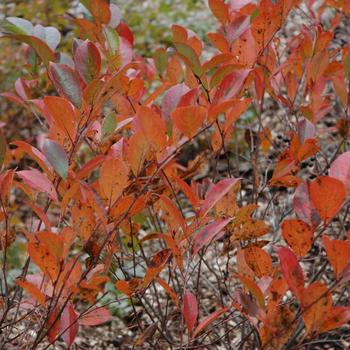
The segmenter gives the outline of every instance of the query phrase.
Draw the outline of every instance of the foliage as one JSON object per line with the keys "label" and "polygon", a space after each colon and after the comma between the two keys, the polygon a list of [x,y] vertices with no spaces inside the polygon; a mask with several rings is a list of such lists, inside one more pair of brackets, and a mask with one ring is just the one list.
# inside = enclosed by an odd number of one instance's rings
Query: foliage
{"label": "foliage", "polygon": [[[172,26],[172,48],[156,48],[149,59],[133,53],[134,36],[117,6],[104,0],[84,0],[84,4],[89,11],[87,17],[73,16],[70,21],[77,29],[78,36],[72,40],[72,57],[57,50],[62,35],[56,28],[33,24],[25,19],[8,17],[3,24],[2,36],[24,43],[28,59],[25,67],[32,76],[17,78],[12,91],[1,95],[39,118],[41,131],[35,139],[6,141],[3,129],[0,146],[0,207],[2,269],[1,326],[4,344],[14,345],[17,339],[24,339],[29,349],[63,340],[68,348],[74,343],[81,326],[94,326],[113,320],[107,304],[128,300],[132,308],[138,335],[134,340],[135,347],[149,342],[153,348],[161,348],[160,343],[179,348],[206,348],[223,340],[229,344],[236,340],[241,326],[239,344],[267,350],[299,348],[350,321],[350,306],[339,302],[348,285],[350,273],[350,234],[347,226],[350,163],[346,142],[349,136],[350,46],[336,47],[332,39],[337,26],[350,11],[349,2],[329,0],[317,5],[312,1],[286,0],[235,1],[209,0],[209,8],[221,27],[215,32],[207,33],[209,59],[203,58],[204,44],[197,35],[178,24]],[[308,16],[309,26],[302,26],[293,38],[285,39],[280,35],[288,18],[297,10]],[[333,153],[328,153],[329,133],[323,122],[335,107],[341,111],[333,128]],[[13,273],[12,248],[21,244],[25,246],[21,260],[21,271]],[[276,103],[282,122],[281,127],[266,117],[265,110],[269,103]],[[305,163],[313,156],[316,164],[312,180],[304,170]],[[287,141],[281,149],[276,146],[279,137],[273,128],[279,127]],[[249,160],[250,172],[240,173],[240,158]],[[331,10],[332,20],[324,24],[323,15]],[[204,301],[208,288],[211,298],[211,309]],[[189,148],[196,147],[198,155],[190,159]],[[325,263],[317,267],[322,249]],[[169,336],[168,326],[175,323],[176,327]],[[137,312],[138,305],[145,313],[144,317]],[[209,163],[210,171],[202,175]]]}

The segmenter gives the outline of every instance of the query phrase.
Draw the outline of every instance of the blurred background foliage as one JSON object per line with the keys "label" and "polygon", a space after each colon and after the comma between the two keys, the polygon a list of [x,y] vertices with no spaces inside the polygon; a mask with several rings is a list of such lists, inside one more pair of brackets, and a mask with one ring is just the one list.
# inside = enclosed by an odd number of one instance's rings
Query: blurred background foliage
{"label": "blurred background foliage", "polygon": [[[182,25],[198,34],[204,40],[204,34],[213,29],[216,24],[208,9],[207,1],[199,0],[110,0],[121,8],[123,20],[131,27],[135,37],[135,51],[144,56],[151,57],[154,49],[161,46],[169,46],[171,42],[171,24],[176,23]],[[79,17],[84,11],[83,6],[77,0],[0,0],[0,21],[9,16],[21,17],[30,21],[34,24],[41,24],[45,26],[54,26],[63,34],[59,49],[67,52],[71,52],[71,40],[74,29],[71,24],[67,12]],[[11,89],[16,78],[26,73],[23,69],[25,62],[25,56],[24,51],[20,49],[20,44],[6,39],[0,41],[0,92]]]}

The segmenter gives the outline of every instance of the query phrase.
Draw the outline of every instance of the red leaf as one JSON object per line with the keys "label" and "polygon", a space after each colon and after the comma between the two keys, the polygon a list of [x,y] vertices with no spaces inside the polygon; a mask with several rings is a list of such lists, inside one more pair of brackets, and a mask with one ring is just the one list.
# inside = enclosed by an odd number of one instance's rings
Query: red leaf
{"label": "red leaf", "polygon": [[57,201],[58,201],[57,193],[55,188],[51,181],[44,174],[39,171],[35,169],[31,169],[33,170],[25,170],[17,172],[17,174],[23,181],[26,184],[35,190],[42,192],[45,192],[52,200]]}
{"label": "red leaf", "polygon": [[[15,34],[13,35],[8,35],[7,37],[18,40],[31,46],[42,60],[46,67],[48,66],[50,61],[54,61],[55,59],[55,55],[53,50],[42,40],[34,36],[28,35],[19,34]],[[5,35],[1,37],[6,37]]]}
{"label": "red leaf", "polygon": [[72,345],[77,334],[79,329],[78,315],[76,313],[72,304],[68,303],[61,314],[56,321],[56,319],[59,313],[59,308],[55,308],[51,313],[49,317],[48,324],[51,328],[48,334],[48,338],[51,344],[55,342],[60,334],[69,349],[71,345]]}
{"label": "red leaf", "polygon": [[206,215],[209,211],[210,209],[214,207],[217,202],[228,193],[233,186],[239,181],[239,179],[233,178],[230,178],[222,180],[210,188],[203,203],[202,204],[199,212],[199,216],[202,217]]}
{"label": "red leaf", "polygon": [[110,314],[109,310],[104,307],[97,307],[85,313],[80,317],[79,324],[87,326],[92,326],[101,325],[99,324],[105,323],[111,320],[112,319],[112,315]]}
{"label": "red leaf", "polygon": [[339,180],[331,177],[325,176],[319,176],[310,184],[309,188],[310,194],[310,198],[312,202],[316,208],[322,220],[327,223],[336,215],[343,205],[345,201],[347,196],[347,192],[344,184]]}
{"label": "red leaf", "polygon": [[189,332],[191,332],[195,325],[197,321],[198,315],[198,306],[196,298],[190,291],[186,291],[184,295],[183,308],[183,315]]}
{"label": "red leaf", "polygon": [[194,238],[193,251],[193,255],[197,254],[202,247],[209,244],[210,242],[219,238],[218,234],[222,231],[227,224],[232,221],[232,217],[227,219],[220,219],[213,222],[204,227]]}
{"label": "red leaf", "polygon": [[300,301],[301,299],[304,288],[304,277],[303,272],[294,253],[287,248],[284,247],[276,249],[278,254],[280,262],[281,270],[288,285],[290,289]]}
{"label": "red leaf", "polygon": [[94,79],[99,77],[101,66],[101,56],[99,51],[93,42],[86,40],[79,45],[75,52],[74,59],[76,69],[79,75],[83,81],[87,84]]}

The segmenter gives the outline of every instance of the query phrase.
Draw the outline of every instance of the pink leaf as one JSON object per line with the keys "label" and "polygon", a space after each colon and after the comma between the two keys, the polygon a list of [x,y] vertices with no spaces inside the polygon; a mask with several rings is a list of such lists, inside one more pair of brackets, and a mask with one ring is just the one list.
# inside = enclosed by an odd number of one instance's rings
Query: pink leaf
{"label": "pink leaf", "polygon": [[169,89],[165,94],[164,94],[161,111],[162,109],[162,114],[167,122],[168,118],[169,119],[171,113],[177,106],[182,96],[190,90],[185,84],[181,83],[174,86]]}
{"label": "pink leaf", "polygon": [[58,199],[56,190],[54,186],[50,180],[46,177],[46,175],[35,169],[31,169],[33,170],[25,170],[17,172],[17,174],[23,181],[26,184],[35,190],[47,193],[50,198],[55,201],[59,200]]}
{"label": "pink leaf", "polygon": [[103,307],[99,307],[91,310],[87,313],[83,315],[80,319],[79,323],[82,325],[89,326],[95,326],[109,321],[112,319],[112,315],[110,314],[109,310]]}
{"label": "pink leaf", "polygon": [[219,234],[228,223],[232,221],[232,217],[227,219],[220,219],[213,222],[204,227],[194,238],[193,253],[193,254],[197,254],[200,249],[204,246],[208,244],[212,241],[217,239],[222,236],[220,235]]}
{"label": "pink leaf", "polygon": [[331,165],[329,172],[329,176],[336,178],[344,183],[348,190],[350,189],[350,151],[349,151],[342,154],[338,157],[335,160]]}
{"label": "pink leaf", "polygon": [[294,195],[293,202],[294,209],[296,214],[299,219],[314,227],[315,227],[320,223],[320,218],[317,212],[315,207],[311,201],[307,184],[303,182],[297,187]]}
{"label": "pink leaf", "polygon": [[210,209],[214,207],[217,202],[228,193],[233,186],[240,180],[236,178],[230,178],[222,180],[213,186],[211,188],[208,192],[206,198],[202,204],[200,209],[199,216],[204,216],[208,213]]}

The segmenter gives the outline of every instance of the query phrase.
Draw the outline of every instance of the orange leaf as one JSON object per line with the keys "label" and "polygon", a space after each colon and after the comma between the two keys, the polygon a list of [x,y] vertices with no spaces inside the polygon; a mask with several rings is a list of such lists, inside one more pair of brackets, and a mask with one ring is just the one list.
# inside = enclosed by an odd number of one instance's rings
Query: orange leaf
{"label": "orange leaf", "polygon": [[121,195],[128,182],[128,175],[129,171],[124,161],[120,159],[116,158],[109,158],[103,163],[101,167],[100,174],[99,183],[102,196],[106,199],[110,207],[112,206]]}
{"label": "orange leaf", "polygon": [[318,331],[320,327],[330,310],[332,306],[332,298],[328,291],[327,287],[321,283],[322,282],[317,281],[308,286],[304,291],[302,300],[303,310],[303,318],[308,335]]}
{"label": "orange leaf", "polygon": [[166,242],[167,246],[171,251],[173,254],[178,266],[181,271],[183,270],[183,265],[182,254],[180,249],[177,243],[174,238],[172,238],[169,234],[159,233],[152,233],[142,238],[140,242],[149,241],[147,240],[156,239],[162,239]]}
{"label": "orange leaf", "polygon": [[183,133],[186,137],[192,138],[203,124],[205,120],[207,115],[207,109],[201,106],[186,106],[184,107],[178,107],[171,113],[171,117],[176,128]]}
{"label": "orange leaf", "polygon": [[175,291],[170,287],[168,283],[166,283],[163,279],[159,278],[154,279],[163,287],[166,292],[171,298],[175,303],[177,307],[178,306],[179,308],[179,299]]}
{"label": "orange leaf", "polygon": [[244,255],[246,263],[255,274],[258,278],[265,276],[270,275],[272,270],[272,260],[270,256],[262,249],[256,246],[251,246],[249,247],[244,249]]}
{"label": "orange leaf", "polygon": [[77,125],[75,117],[75,110],[71,103],[66,99],[61,97],[53,96],[46,96],[44,99],[45,106],[53,119],[56,126],[67,136],[69,140],[73,143],[75,139],[77,131]]}
{"label": "orange leaf", "polygon": [[150,262],[144,278],[143,285],[146,288],[161,271],[162,271],[166,264],[171,254],[171,250],[169,249],[164,249],[153,256]]}
{"label": "orange leaf", "polygon": [[151,147],[156,151],[160,151],[164,149],[166,145],[166,127],[165,122],[160,115],[148,107],[140,106],[137,113],[138,120],[142,131]]}
{"label": "orange leaf", "polygon": [[127,281],[121,280],[116,282],[115,285],[118,290],[124,294],[125,294],[130,297],[133,294],[141,288],[143,282],[142,279],[138,278],[133,278]]}
{"label": "orange leaf", "polygon": [[149,153],[149,149],[147,140],[142,132],[137,132],[131,136],[129,140],[129,145],[127,151],[127,159],[134,175],[137,176],[141,170],[144,162],[147,158]]}
{"label": "orange leaf", "polygon": [[350,321],[350,307],[337,306],[330,309],[327,313],[327,315],[321,324],[319,328],[319,333],[326,332],[340,327]]}
{"label": "orange leaf", "polygon": [[22,288],[36,300],[39,304],[44,305],[45,303],[45,296],[36,285],[32,284],[32,283],[25,280],[20,280],[20,279],[16,281],[16,284],[20,286]]}
{"label": "orange leaf", "polygon": [[315,206],[322,220],[327,223],[336,215],[343,205],[345,200],[347,196],[347,192],[344,184],[339,180],[331,177],[325,176],[319,176],[311,183],[309,188],[310,194],[310,198],[312,202]]}
{"label": "orange leaf", "polygon": [[327,236],[323,236],[323,244],[327,254],[328,259],[333,269],[337,279],[339,279],[346,266],[350,263],[350,241],[336,240],[330,240]]}
{"label": "orange leaf", "polygon": [[215,17],[224,25],[229,21],[229,9],[227,4],[225,4],[224,0],[209,0],[208,3],[211,10]]}
{"label": "orange leaf", "polygon": [[250,293],[254,296],[259,305],[260,308],[263,309],[265,308],[265,303],[264,296],[261,290],[257,284],[254,281],[247,277],[242,275],[237,275],[236,277],[242,282],[246,289],[248,289]]}
{"label": "orange leaf", "polygon": [[49,249],[44,243],[39,242],[35,243],[28,243],[27,251],[30,257],[37,266],[42,270],[45,275],[51,279],[51,281],[56,281],[57,278],[60,271],[60,264],[59,260]]}
{"label": "orange leaf", "polygon": [[109,6],[108,1],[104,0],[91,0],[90,3],[90,8],[91,12],[95,19],[96,20],[104,24],[108,24],[110,20],[111,16],[111,14]]}
{"label": "orange leaf", "polygon": [[313,239],[313,230],[308,224],[301,220],[295,219],[291,219],[289,220],[285,220],[282,224],[282,234],[284,238],[288,244],[297,255],[302,257],[309,251],[312,245]]}
{"label": "orange leaf", "polygon": [[179,225],[182,229],[184,233],[186,229],[186,227],[185,221],[181,213],[174,203],[174,202],[170,200],[167,196],[161,195],[160,198],[160,205],[162,209],[162,215],[164,219],[171,229],[178,229]]}

